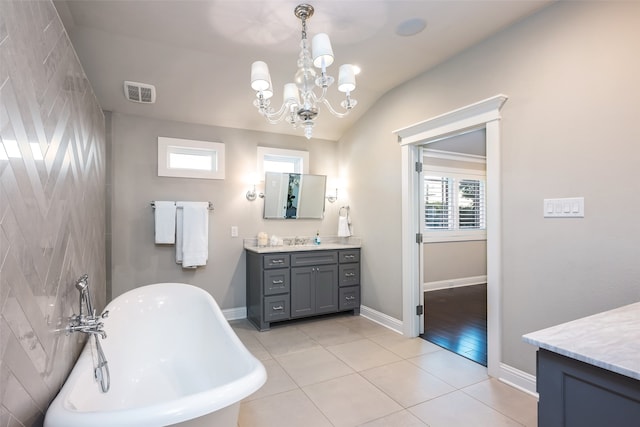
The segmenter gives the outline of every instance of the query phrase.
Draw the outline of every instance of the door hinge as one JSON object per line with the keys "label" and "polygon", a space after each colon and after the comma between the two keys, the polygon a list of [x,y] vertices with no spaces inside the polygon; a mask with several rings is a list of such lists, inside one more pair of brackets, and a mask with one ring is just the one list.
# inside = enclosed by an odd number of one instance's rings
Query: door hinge
{"label": "door hinge", "polygon": [[423,243],[423,234],[421,233],[416,233],[416,243],[420,244]]}
{"label": "door hinge", "polygon": [[416,162],[415,165],[415,170],[417,173],[421,173],[423,170],[423,163],[421,162]]}
{"label": "door hinge", "polygon": [[424,307],[423,305],[420,305],[416,306],[416,315],[418,316],[423,315],[424,311]]}

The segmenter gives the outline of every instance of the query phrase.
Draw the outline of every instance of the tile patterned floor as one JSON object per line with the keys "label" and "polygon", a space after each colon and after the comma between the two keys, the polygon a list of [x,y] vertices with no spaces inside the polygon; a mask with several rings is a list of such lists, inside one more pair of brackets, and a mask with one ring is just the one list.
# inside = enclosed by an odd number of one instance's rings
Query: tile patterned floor
{"label": "tile patterned floor", "polygon": [[472,426],[477,427],[522,426],[533,427],[537,425],[536,402],[535,398],[487,376],[486,368],[419,338],[409,339],[360,316],[338,315],[273,326],[271,331],[259,332],[245,320],[230,323],[247,348],[264,364],[268,374],[267,384],[241,403],[239,427],[349,427],[353,426],[382,427],[408,427],[419,426],[442,427]]}

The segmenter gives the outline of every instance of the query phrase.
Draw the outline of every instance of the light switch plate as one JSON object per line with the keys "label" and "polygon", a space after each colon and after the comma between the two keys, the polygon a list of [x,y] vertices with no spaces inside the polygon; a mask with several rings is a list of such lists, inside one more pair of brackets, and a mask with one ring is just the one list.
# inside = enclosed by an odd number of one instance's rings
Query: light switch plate
{"label": "light switch plate", "polygon": [[544,199],[543,210],[543,216],[546,218],[584,218],[584,197],[575,197],[573,198],[566,198]]}

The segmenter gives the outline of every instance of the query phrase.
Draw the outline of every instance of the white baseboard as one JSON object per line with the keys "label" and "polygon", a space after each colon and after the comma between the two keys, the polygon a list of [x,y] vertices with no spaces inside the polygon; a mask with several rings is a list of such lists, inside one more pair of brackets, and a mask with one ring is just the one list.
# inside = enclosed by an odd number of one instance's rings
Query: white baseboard
{"label": "white baseboard", "polygon": [[445,280],[440,281],[426,282],[423,285],[423,291],[431,291],[451,288],[458,287],[474,285],[487,283],[487,275],[482,275],[480,276],[474,276],[462,278]]}
{"label": "white baseboard", "polygon": [[247,316],[247,311],[246,307],[237,307],[235,308],[234,308],[222,310],[222,312],[225,317],[227,321],[234,320],[245,319]]}
{"label": "white baseboard", "polygon": [[499,380],[526,393],[538,398],[538,394],[536,391],[536,377],[532,375],[503,363],[500,363],[500,369]]}
{"label": "white baseboard", "polygon": [[370,320],[388,328],[397,333],[402,334],[403,326],[402,321],[394,318],[390,316],[365,306],[361,306],[360,311],[360,315]]}

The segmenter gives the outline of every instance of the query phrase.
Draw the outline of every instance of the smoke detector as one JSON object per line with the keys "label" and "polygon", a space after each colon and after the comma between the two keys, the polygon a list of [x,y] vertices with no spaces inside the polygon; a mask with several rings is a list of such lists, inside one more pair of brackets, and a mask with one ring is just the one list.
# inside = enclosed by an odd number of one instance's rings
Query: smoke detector
{"label": "smoke detector", "polygon": [[148,104],[155,103],[156,97],[156,90],[153,85],[129,81],[124,81],[124,90],[125,96],[129,101]]}

